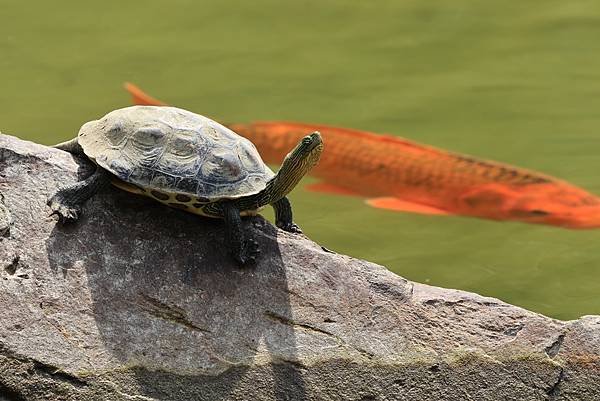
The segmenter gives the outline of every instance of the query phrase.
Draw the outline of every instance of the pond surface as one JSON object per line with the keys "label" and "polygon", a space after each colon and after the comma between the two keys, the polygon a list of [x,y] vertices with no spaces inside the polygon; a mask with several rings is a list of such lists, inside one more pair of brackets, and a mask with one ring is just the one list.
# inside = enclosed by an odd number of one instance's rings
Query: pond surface
{"label": "pond surface", "polygon": [[[48,144],[73,137],[82,123],[130,103],[120,84],[133,81],[165,101],[223,121],[288,120],[335,125],[389,133],[436,146],[543,171],[600,194],[600,6],[598,2],[552,0],[519,2],[451,1],[406,1],[350,2],[346,1],[246,2],[153,1],[88,3],[72,1],[27,3],[7,0],[0,2],[0,131]],[[471,218],[423,216],[376,210],[365,205],[361,199],[314,194],[299,188],[291,196],[299,224],[312,239],[333,250],[380,263],[408,279],[492,296],[564,320],[587,314],[600,314],[600,230],[576,231],[517,223],[501,223]]]}

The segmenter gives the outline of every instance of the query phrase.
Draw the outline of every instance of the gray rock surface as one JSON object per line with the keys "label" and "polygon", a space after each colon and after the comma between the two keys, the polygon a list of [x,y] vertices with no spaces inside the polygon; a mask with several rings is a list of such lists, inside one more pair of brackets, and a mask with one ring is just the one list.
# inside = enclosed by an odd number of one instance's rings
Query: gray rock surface
{"label": "gray rock surface", "polygon": [[66,153],[0,134],[0,189],[13,220],[9,237],[0,237],[0,400],[526,400],[600,400],[600,316],[587,316],[572,322],[557,321],[485,296],[409,282],[378,265],[328,252],[305,237],[284,233],[259,217],[245,221],[263,249],[258,266],[240,270],[230,259],[221,221],[203,219],[109,187],[86,204],[83,218],[75,225],[60,227],[50,215],[46,200],[57,188],[86,174],[90,167]]}
{"label": "gray rock surface", "polygon": [[4,196],[0,191],[0,237],[5,237],[9,236],[10,232],[10,227],[12,224],[12,217],[10,211],[4,203]]}

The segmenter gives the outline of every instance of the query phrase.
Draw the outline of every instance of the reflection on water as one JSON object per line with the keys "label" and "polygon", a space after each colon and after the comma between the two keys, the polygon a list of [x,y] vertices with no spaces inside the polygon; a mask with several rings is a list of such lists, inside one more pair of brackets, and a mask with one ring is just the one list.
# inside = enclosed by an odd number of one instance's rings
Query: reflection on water
{"label": "reflection on water", "polygon": [[[0,32],[0,73],[3,89],[0,95],[0,130],[46,144],[73,137],[81,124],[129,102],[120,85],[125,80],[136,82],[166,100],[223,121],[290,120],[330,124],[401,135],[420,142],[543,171],[600,194],[597,155],[600,150],[600,59],[597,39],[600,32],[600,6],[588,1],[564,1],[494,3],[465,0],[450,2],[368,2],[352,4],[339,0],[321,4],[262,2],[260,7],[242,1],[221,5],[180,0],[169,7],[158,1],[145,2],[145,7],[113,1],[87,5],[70,0],[58,11],[53,3],[38,3],[32,11],[17,1],[2,5],[3,22]],[[368,209],[360,199],[313,194],[299,189],[292,194],[297,219],[307,234],[331,249],[384,264],[407,278],[432,284],[472,290],[563,319],[600,312],[600,231],[582,231],[455,217],[420,216]]]}

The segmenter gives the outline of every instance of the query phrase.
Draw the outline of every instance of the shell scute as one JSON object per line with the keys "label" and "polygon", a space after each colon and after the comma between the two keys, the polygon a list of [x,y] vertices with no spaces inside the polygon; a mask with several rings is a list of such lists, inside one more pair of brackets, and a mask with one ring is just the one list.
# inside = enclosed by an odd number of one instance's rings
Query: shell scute
{"label": "shell scute", "polygon": [[149,187],[153,188],[157,188],[165,190],[169,189],[169,192],[174,192],[173,190],[178,180],[178,177],[160,172],[155,171],[150,183]]}
{"label": "shell scute", "polygon": [[111,160],[110,165],[110,170],[120,179],[126,181],[129,179],[131,172],[133,168],[132,164],[128,162],[128,160],[123,158]]}
{"label": "shell scute", "polygon": [[194,194],[198,193],[198,187],[199,183],[196,177],[184,177],[179,180],[174,191],[179,193]]}
{"label": "shell scute", "polygon": [[141,183],[150,183],[154,176],[155,172],[152,168],[146,167],[140,165],[132,168],[129,175],[126,179],[119,177],[123,180],[128,182],[137,183],[141,186],[145,187],[149,186]]}
{"label": "shell scute", "polygon": [[135,151],[141,154],[153,154],[160,155],[162,152],[167,141],[167,136],[164,131],[155,127],[144,127],[135,131],[131,136],[131,145],[132,151]]}
{"label": "shell scute", "polygon": [[171,137],[164,153],[157,162],[155,168],[159,171],[167,173],[176,172],[178,176],[185,177],[192,177],[196,176],[209,150],[207,144],[195,133],[185,131]]}
{"label": "shell scute", "polygon": [[122,124],[117,121],[104,131],[103,135],[111,146],[115,148],[122,147],[128,139],[126,135],[124,135],[124,128]]}

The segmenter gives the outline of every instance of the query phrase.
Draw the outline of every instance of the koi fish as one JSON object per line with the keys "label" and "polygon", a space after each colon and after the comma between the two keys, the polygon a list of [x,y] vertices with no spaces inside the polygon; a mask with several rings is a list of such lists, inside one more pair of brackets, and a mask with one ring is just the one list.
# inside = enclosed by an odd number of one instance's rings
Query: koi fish
{"label": "koi fish", "polygon": [[[320,131],[325,145],[320,162],[310,173],[323,181],[307,186],[308,190],[323,193],[365,197],[368,205],[380,209],[438,215],[462,215],[497,220],[509,220],[579,229],[600,227],[600,198],[568,182],[537,172],[502,163],[448,151],[397,137],[352,129],[305,123],[269,121],[226,125],[231,129],[254,143],[266,163],[278,163],[307,132]],[[125,88],[132,94],[134,104],[161,105],[166,104],[151,97],[133,84],[127,83]]]}

